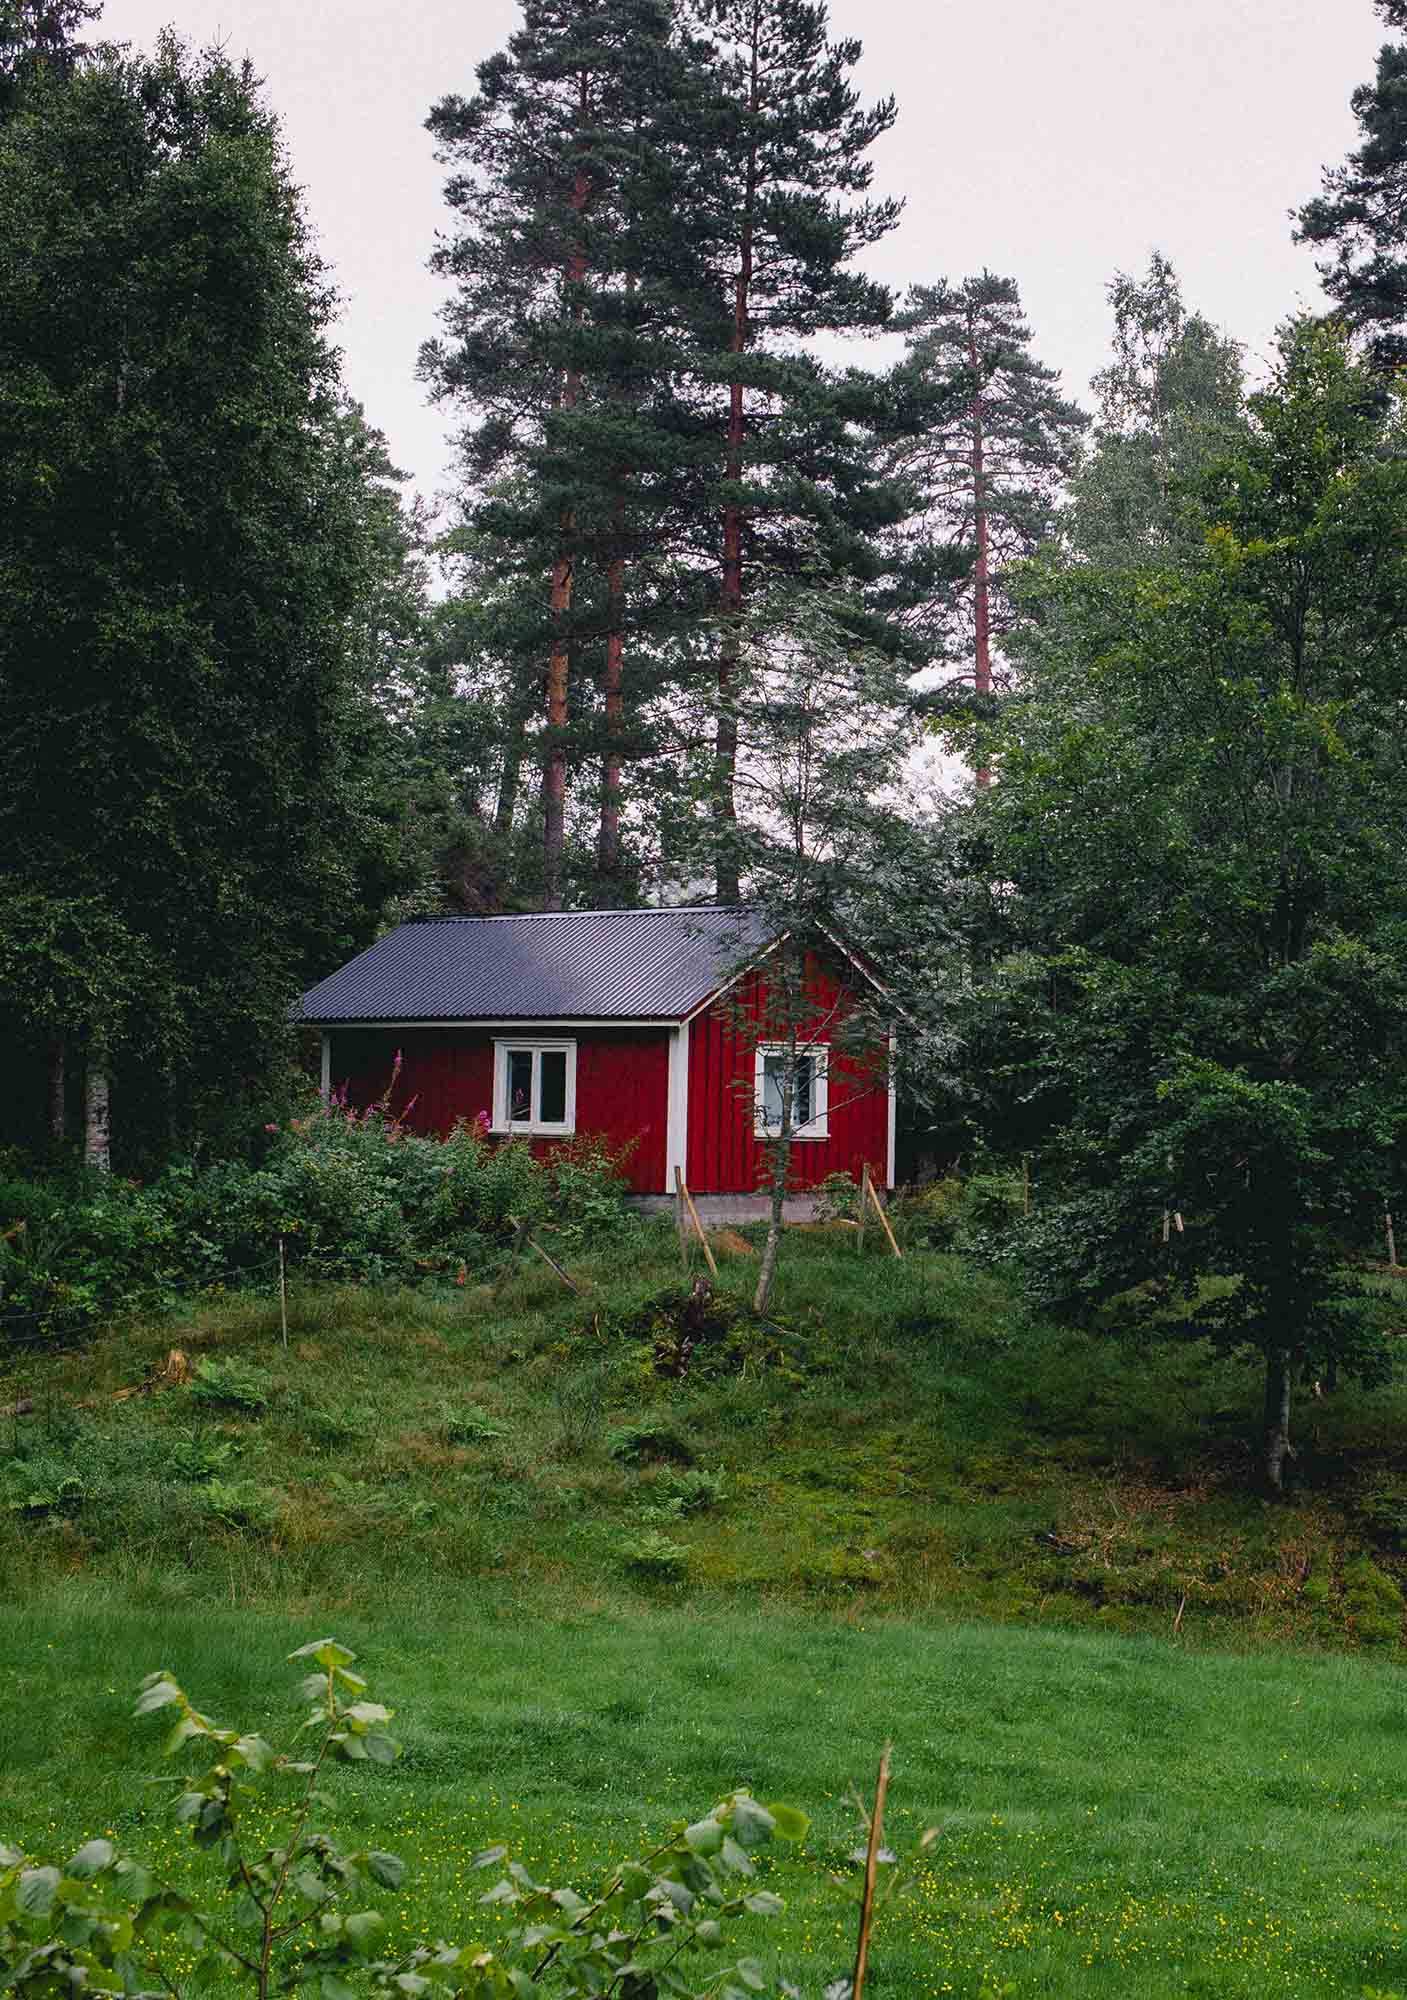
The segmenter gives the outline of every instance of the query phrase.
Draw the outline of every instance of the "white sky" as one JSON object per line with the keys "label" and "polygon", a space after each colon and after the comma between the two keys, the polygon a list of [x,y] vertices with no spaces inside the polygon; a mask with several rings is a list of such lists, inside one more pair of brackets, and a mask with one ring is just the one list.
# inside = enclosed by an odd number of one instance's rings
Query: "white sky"
{"label": "white sky", "polygon": [[[876,193],[906,197],[904,221],[870,256],[870,269],[894,285],[961,277],[985,266],[1018,280],[1040,358],[1062,371],[1067,392],[1085,401],[1088,376],[1106,361],[1110,323],[1103,289],[1115,268],[1142,270],[1154,246],[1173,259],[1188,303],[1247,344],[1253,365],[1281,317],[1320,298],[1310,253],[1291,244],[1287,212],[1317,190],[1322,165],[1340,162],[1355,136],[1348,93],[1370,77],[1382,32],[1369,0],[959,0],[831,0],[832,31],[865,40],[858,82],[868,97],[897,95],[899,122],[876,149]],[[348,384],[420,490],[430,496],[446,481],[448,417],[428,407],[413,374],[418,343],[433,331],[440,290],[424,266],[445,212],[424,118],[439,95],[472,91],[474,64],[503,44],[519,16],[510,0],[154,0],[107,0],[101,32],[148,48],[163,25],[253,59],[283,124],[295,174],[346,303],[339,332]]]}

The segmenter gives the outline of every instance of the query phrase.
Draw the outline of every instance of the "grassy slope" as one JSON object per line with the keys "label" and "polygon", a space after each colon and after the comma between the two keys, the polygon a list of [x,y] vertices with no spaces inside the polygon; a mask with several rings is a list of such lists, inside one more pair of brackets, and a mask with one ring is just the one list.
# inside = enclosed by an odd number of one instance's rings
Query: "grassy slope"
{"label": "grassy slope", "polygon": [[[0,1832],[60,1844],[123,1819],[133,1758],[126,1697],[139,1673],[165,1662],[240,1721],[268,1715],[287,1647],[330,1627],[351,1638],[406,1721],[404,1766],[350,1782],[350,1808],[428,1867],[427,1929],[465,1932],[475,1920],[462,1855],[508,1829],[529,1857],[582,1879],[652,1826],[745,1780],[818,1812],[811,1852],[781,1872],[792,1910],[775,1939],[815,1982],[841,1965],[850,1915],[826,1868],[852,1840],[842,1799],[888,1733],[896,1740],[900,1829],[945,1825],[939,1857],[887,1923],[877,1994],[977,1993],[984,1974],[1015,1980],[1018,1995],[1344,1993],[1407,1982],[1395,1889],[1404,1857],[1404,1720],[1394,1664],[1249,1650],[1274,1640],[1397,1650],[1401,1602],[1357,1588],[1352,1556],[1373,1522],[1377,1571],[1394,1573],[1391,1488],[1402,1478],[1400,1393],[1310,1405],[1295,1504],[1269,1509],[1244,1493],[1253,1380],[1186,1347],[1150,1353],[1068,1338],[1027,1322],[996,1285],[943,1258],[890,1262],[817,1235],[790,1239],[778,1307],[793,1336],[738,1371],[659,1379],[638,1308],[678,1274],[668,1232],[582,1267],[598,1287],[585,1305],[528,1272],[496,1302],[321,1293],[297,1300],[287,1354],[268,1303],[234,1299],[7,1379],[37,1406],[0,1429],[0,1585],[11,1607],[0,1663]],[[611,1428],[648,1421],[672,1429],[728,1486],[720,1507],[661,1521],[667,1470],[618,1464],[604,1447]],[[174,1344],[252,1370],[270,1399],[263,1415],[201,1404],[184,1389],[114,1401]],[[684,1581],[650,1580],[629,1569],[629,1548],[652,1529],[690,1549]],[[175,1841],[144,1803],[136,1843],[172,1855]],[[97,1760],[75,1789],[72,1758],[92,1742]],[[497,1435],[473,1439],[472,1407]]]}
{"label": "grassy slope", "polygon": [[[941,1257],[891,1261],[818,1234],[789,1239],[777,1310],[793,1330],[782,1352],[713,1372],[702,1349],[684,1380],[659,1379],[641,1305],[679,1278],[673,1239],[665,1230],[584,1267],[598,1284],[585,1303],[569,1297],[545,1268],[524,1273],[498,1303],[471,1289],[450,1300],[326,1291],[295,1300],[291,1348],[280,1347],[276,1306],[236,1299],[0,1380],[0,1406],[26,1392],[35,1414],[0,1424],[0,1587],[17,1596],[60,1572],[108,1578],[143,1602],[216,1592],[222,1601],[356,1606],[387,1590],[406,1603],[461,1579],[494,1580],[509,1598],[589,1605],[659,1595],[821,1602],[841,1610],[963,1613],[1170,1633],[1213,1640],[1397,1641],[1402,1607],[1367,1602],[1343,1559],[1372,1529],[1378,1569],[1396,1569],[1394,1507],[1407,1531],[1400,1391],[1312,1402],[1299,1413],[1298,1502],[1274,1509],[1247,1495],[1253,1376],[1187,1345],[1142,1351],[1032,1325],[996,1283]],[[611,1430],[642,1421],[668,1427],[728,1488],[723,1506],[671,1521],[667,1471],[616,1463],[605,1446]],[[253,1370],[269,1401],[262,1416],[200,1402],[185,1389],[117,1402],[111,1390],[142,1379],[172,1344]],[[651,1531],[689,1548],[687,1583],[643,1580],[629,1569],[629,1547]],[[742,1258],[724,1267],[724,1282],[742,1294],[754,1268]]]}
{"label": "grassy slope", "polygon": [[[894,1622],[862,1627],[785,1612],[496,1618],[462,1599],[423,1625],[375,1615],[339,1619],[382,1696],[396,1704],[407,1755],[391,1773],[350,1772],[336,1781],[350,1823],[413,1861],[418,1922],[426,1931],[489,1939],[464,1855],[501,1834],[534,1866],[584,1888],[649,1830],[740,1783],[809,1805],[817,1822],[805,1852],[775,1870],[789,1913],[757,1934],[811,1994],[846,1961],[851,1908],[829,1878],[856,1837],[844,1798],[887,1731],[897,1744],[892,1827],[904,1846],[929,1822],[944,1828],[933,1861],[880,1920],[877,1996],[977,1995],[984,1977],[1014,1981],[1018,1996],[1311,1995],[1407,1984],[1401,1881],[1407,1850],[1403,1763],[1406,1733],[1398,1674],[1379,1663],[1270,1654],[1238,1659],[1114,1637]],[[187,1878],[188,1859],[131,1773],[155,1762],[152,1724],[135,1756],[127,1690],[158,1659],[178,1670],[223,1720],[292,1714],[282,1652],[310,1635],[306,1619],[214,1609],[135,1613],[85,1589],[43,1601],[10,1623],[0,1685],[0,1830],[46,1847],[106,1828]],[[74,1745],[97,1746],[79,1791],[66,1778]]]}

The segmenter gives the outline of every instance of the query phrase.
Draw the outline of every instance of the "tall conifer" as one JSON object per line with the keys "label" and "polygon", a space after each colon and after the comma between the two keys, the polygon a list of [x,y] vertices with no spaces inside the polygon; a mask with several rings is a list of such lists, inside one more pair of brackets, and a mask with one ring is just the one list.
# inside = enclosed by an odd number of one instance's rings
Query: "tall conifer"
{"label": "tall conifer", "polygon": [[933,660],[971,653],[971,687],[980,704],[989,701],[994,687],[993,649],[1013,617],[1005,580],[1009,564],[1030,554],[1053,531],[1058,493],[1073,467],[1087,417],[1057,392],[1058,373],[1034,359],[1015,281],[985,271],[961,283],[913,287],[895,324],[908,334],[908,364],[939,393],[957,386],[947,412],[934,427],[899,448],[893,461],[915,486],[920,507],[905,525],[905,541],[944,550],[961,565],[957,578],[919,601],[910,614]]}

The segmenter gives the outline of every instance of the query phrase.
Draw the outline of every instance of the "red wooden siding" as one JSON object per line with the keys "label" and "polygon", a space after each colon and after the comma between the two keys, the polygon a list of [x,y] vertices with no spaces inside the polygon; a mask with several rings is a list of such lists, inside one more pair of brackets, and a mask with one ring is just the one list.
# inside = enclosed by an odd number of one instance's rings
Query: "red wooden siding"
{"label": "red wooden siding", "polygon": [[[750,1024],[766,1022],[767,990],[759,973],[699,1014],[690,1025],[687,1181],[694,1193],[751,1193],[759,1190],[769,1170],[766,1146],[755,1137],[754,1094],[756,1041],[773,1038]],[[792,1152],[792,1184],[799,1189],[815,1187],[830,1173],[844,1172],[858,1178],[866,1161],[881,1187],[888,1178],[888,1095],[882,1062],[869,1063],[835,1055],[828,1066],[828,1138],[795,1141]],[[845,1011],[845,990],[832,973],[813,960],[808,967],[808,981],[814,992],[814,1014],[805,1031],[826,1042]]]}
{"label": "red wooden siding", "polygon": [[[409,1104],[408,1127],[418,1132],[447,1134],[457,1119],[473,1119],[482,1111],[492,1114],[494,1042],[512,1031],[459,1029],[335,1029],[331,1037],[331,1077],[334,1088],[347,1084],[349,1104],[362,1110],[385,1092],[397,1049],[403,1053],[402,1072],[391,1108],[402,1113]],[[528,1031],[523,1039],[573,1038],[577,1043],[576,1137],[599,1138],[615,1152],[630,1148],[625,1164],[626,1177],[633,1191],[655,1193],[665,1188],[668,1084],[668,1032],[660,1029],[572,1029],[568,1024],[559,1031]],[[538,1156],[550,1154],[562,1141],[538,1138],[529,1141]]]}

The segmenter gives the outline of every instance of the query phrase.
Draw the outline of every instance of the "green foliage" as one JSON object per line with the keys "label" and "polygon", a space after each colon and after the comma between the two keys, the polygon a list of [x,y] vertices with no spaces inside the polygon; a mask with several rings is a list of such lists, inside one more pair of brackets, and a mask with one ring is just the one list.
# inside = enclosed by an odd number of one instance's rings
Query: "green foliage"
{"label": "green foliage", "polygon": [[[287,1006],[300,987],[370,935],[408,871],[404,758],[391,712],[413,702],[413,650],[420,578],[384,447],[342,392],[328,330],[334,299],[253,70],[163,36],[151,56],[106,47],[80,63],[45,58],[5,112],[15,0],[0,13],[0,174],[7,200],[0,264],[0,845],[16,858],[0,919],[0,1021],[16,1075],[39,1070],[49,1037],[66,1042],[71,1076],[99,1054],[114,1073],[118,1159],[150,1171],[180,1146],[224,1138],[285,1089],[296,1046]],[[21,14],[51,38],[86,10],[21,1]]]}
{"label": "green foliage", "polygon": [[278,1523],[282,1509],[282,1495],[251,1480],[227,1480],[213,1475],[202,1488],[201,1498],[204,1509],[211,1518],[225,1526],[265,1535],[272,1534]]}
{"label": "green foliage", "polygon": [[271,1380],[266,1370],[237,1358],[204,1357],[198,1364],[190,1392],[194,1400],[219,1408],[232,1409],[248,1415],[261,1416],[268,1410],[271,1391]]}
{"label": "green foliage", "polygon": [[635,1227],[614,1160],[598,1148],[577,1147],[563,1158],[538,1162],[524,1144],[495,1144],[474,1124],[462,1124],[444,1139],[415,1137],[377,1107],[361,1115],[332,1104],[272,1131],[260,1165],[231,1160],[207,1167],[173,1165],[147,1188],[105,1174],[42,1180],[0,1179],[0,1349],[6,1333],[60,1337],[120,1312],[171,1305],[182,1294],[244,1280],[273,1284],[280,1235],[291,1274],[371,1283],[457,1283],[488,1268],[513,1235],[509,1220],[550,1217],[567,1243],[576,1247]]}
{"label": "green foliage", "polygon": [[[756,1959],[723,1959],[726,1926],[745,1915],[778,1916],[782,1900],[758,1883],[756,1852],[773,1840],[802,1841],[808,1819],[790,1806],[765,1807],[747,1791],[734,1792],[696,1822],[679,1824],[644,1856],[621,1863],[593,1897],[539,1881],[501,1845],[482,1850],[469,1865],[483,1873],[507,1866],[478,1900],[490,1919],[503,1919],[491,1944],[431,1942],[393,1950],[386,1915],[370,1898],[401,1892],[407,1873],[401,1857],[376,1847],[350,1847],[328,1830],[324,1770],[335,1760],[386,1768],[401,1755],[388,1707],[371,1699],[352,1652],[332,1638],[299,1646],[290,1659],[305,1664],[303,1740],[280,1752],[261,1734],[220,1727],[195,1707],[169,1671],[145,1678],[134,1713],[168,1717],[167,1757],[196,1747],[213,1760],[174,1797],[173,1818],[211,1863],[206,1899],[167,1887],[105,1837],[88,1840],[61,1867],[33,1861],[18,1848],[0,1845],[0,1978],[18,2000],[177,1992],[162,1960],[172,1949],[194,1958],[196,1985],[227,1980],[259,1996],[310,1984],[322,2000],[346,2000],[357,1994],[400,2000],[439,1994],[462,2000],[520,2000],[537,1991],[583,1999],[648,1988],[662,1975],[675,1996],[763,1992],[768,1983]],[[273,1845],[251,1846],[251,1827],[272,1818],[279,1830]],[[211,1912],[216,1879],[232,1891],[232,1914]]]}
{"label": "green foliage", "polygon": [[493,1441],[507,1435],[508,1429],[476,1404],[460,1405],[446,1411],[443,1424],[443,1433],[448,1443],[456,1445],[468,1445]]}
{"label": "green foliage", "polygon": [[992,1137],[1013,1117],[1035,1140],[1038,1208],[1020,1234],[1032,1295],[1047,1308],[1087,1318],[1121,1296],[1148,1327],[1264,1354],[1267,1372],[1266,1482],[1280,1484],[1287,1440],[1280,1416],[1292,1371],[1337,1363],[1369,1380],[1385,1368],[1383,1333],[1349,1264],[1406,1177],[1407,901],[1392,855],[1407,802],[1407,784],[1385,734],[1401,680],[1396,635],[1407,606],[1407,570],[1395,524],[1407,495],[1399,411],[1383,412],[1375,387],[1335,332],[1305,322],[1285,331],[1274,384],[1250,398],[1247,425],[1183,493],[1195,529],[1170,553],[1153,544],[1113,561],[1047,563],[1030,575],[1022,697],[1003,712],[1001,778],[984,807],[997,872],[1009,885],[1005,942],[970,1009],[974,1085],[986,1096]]}
{"label": "green foliage", "polygon": [[619,1547],[620,1559],[625,1568],[646,1579],[673,1582],[681,1581],[689,1573],[690,1549],[657,1530],[653,1529],[622,1541]]}
{"label": "green foliage", "polygon": [[620,1463],[633,1465],[652,1463],[671,1462],[687,1466],[692,1462],[692,1449],[672,1426],[654,1420],[646,1419],[612,1428],[607,1434],[606,1445],[609,1456]]}
{"label": "green foliage", "polygon": [[1366,1555],[1361,1555],[1345,1564],[1342,1574],[1344,1608],[1359,1643],[1372,1646],[1399,1644],[1402,1638],[1404,1601],[1402,1588]]}

